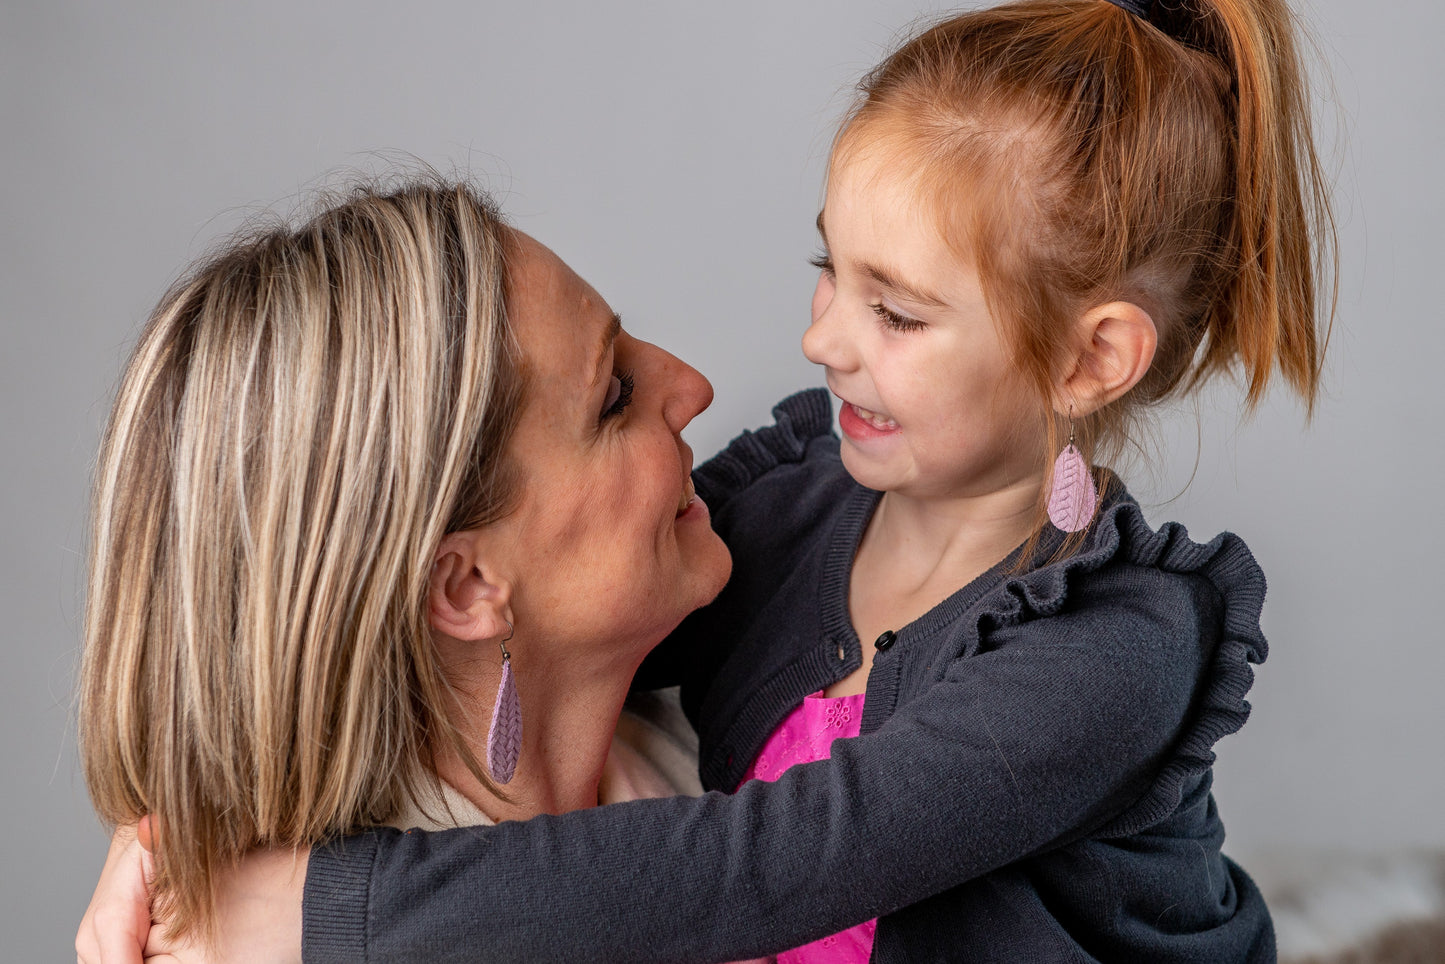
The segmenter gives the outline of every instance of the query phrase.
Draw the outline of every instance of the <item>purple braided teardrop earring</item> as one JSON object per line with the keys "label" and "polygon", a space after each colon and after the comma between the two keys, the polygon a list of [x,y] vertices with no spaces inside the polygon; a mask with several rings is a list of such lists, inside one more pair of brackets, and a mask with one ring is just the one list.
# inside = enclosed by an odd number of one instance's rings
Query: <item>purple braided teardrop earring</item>
{"label": "purple braided teardrop earring", "polygon": [[1069,441],[1054,463],[1052,483],[1047,508],[1050,521],[1063,532],[1075,532],[1086,528],[1092,519],[1097,505],[1097,491],[1089,466],[1075,445],[1074,425],[1071,404],[1069,413],[1070,427]]}
{"label": "purple braided teardrop earring", "polygon": [[510,663],[510,655],[504,643],[514,636],[513,626],[508,622],[509,632],[505,639],[499,641],[503,660],[501,679],[495,701],[487,742],[487,765],[493,777],[500,783],[505,784],[510,782],[514,776],[521,746],[522,724],[520,704],[513,678]]}

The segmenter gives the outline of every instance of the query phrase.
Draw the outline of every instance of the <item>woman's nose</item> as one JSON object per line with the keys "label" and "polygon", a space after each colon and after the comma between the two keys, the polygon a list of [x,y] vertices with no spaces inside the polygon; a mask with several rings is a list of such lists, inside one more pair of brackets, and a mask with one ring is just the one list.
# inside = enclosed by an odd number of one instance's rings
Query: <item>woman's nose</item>
{"label": "woman's nose", "polygon": [[714,396],[713,387],[701,373],[675,356],[659,348],[655,349],[662,355],[662,374],[667,388],[663,403],[663,413],[665,421],[674,433],[680,433],[687,424],[710,405]]}

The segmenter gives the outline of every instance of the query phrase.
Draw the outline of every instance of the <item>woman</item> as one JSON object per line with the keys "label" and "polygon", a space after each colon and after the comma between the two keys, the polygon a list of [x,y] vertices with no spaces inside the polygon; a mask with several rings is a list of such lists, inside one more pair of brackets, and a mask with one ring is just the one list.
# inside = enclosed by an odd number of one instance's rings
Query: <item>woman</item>
{"label": "woman", "polygon": [[[160,818],[154,890],[179,935],[213,937],[215,876],[254,846],[304,847],[357,825],[438,826],[501,821],[686,790],[696,771],[663,733],[634,720],[613,745],[627,689],[647,650],[726,582],[730,560],[690,482],[691,453],[679,433],[712,399],[707,381],[672,355],[628,335],[604,300],[544,246],[505,225],[489,200],[467,186],[436,181],[355,193],[296,228],[282,226],[234,243],[172,289],[145,329],[123,379],[98,462],[80,735],[91,796],[104,819],[125,824],[148,812]],[[515,761],[487,738],[503,675],[513,679],[523,722]]]}

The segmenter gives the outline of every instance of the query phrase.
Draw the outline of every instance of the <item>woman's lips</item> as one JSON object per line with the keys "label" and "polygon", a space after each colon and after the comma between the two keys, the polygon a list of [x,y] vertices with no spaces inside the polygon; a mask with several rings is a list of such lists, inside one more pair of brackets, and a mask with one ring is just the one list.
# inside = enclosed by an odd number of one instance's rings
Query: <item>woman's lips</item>
{"label": "woman's lips", "polygon": [[697,502],[697,498],[693,482],[689,476],[686,481],[678,506],[676,516],[681,517]]}
{"label": "woman's lips", "polygon": [[839,426],[846,435],[853,440],[862,440],[878,438],[894,434],[900,430],[896,421],[848,402],[843,402],[839,415]]}

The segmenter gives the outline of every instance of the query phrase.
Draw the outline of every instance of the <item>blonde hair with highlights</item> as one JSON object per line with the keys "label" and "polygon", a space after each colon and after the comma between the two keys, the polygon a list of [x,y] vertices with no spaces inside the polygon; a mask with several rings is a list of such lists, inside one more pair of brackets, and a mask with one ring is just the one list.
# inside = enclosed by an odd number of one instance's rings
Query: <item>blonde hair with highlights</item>
{"label": "blonde hair with highlights", "polygon": [[153,314],[129,361],[105,432],[96,473],[80,704],[80,739],[85,774],[97,813],[114,824],[149,813],[161,819],[154,891],[175,932],[211,935],[216,875],[255,846],[305,846],[346,829],[383,821],[417,793],[438,747],[450,745],[487,786],[486,776],[462,743],[432,646],[426,604],[432,555],[445,532],[485,524],[508,510],[515,482],[501,454],[518,418],[521,384],[503,296],[508,231],[490,200],[468,185],[433,179],[355,191],[298,226],[279,226],[235,240],[173,287]]}
{"label": "blonde hair with highlights", "polygon": [[1026,0],[946,18],[906,42],[867,76],[834,144],[834,166],[862,152],[890,149],[890,171],[902,171],[952,247],[978,270],[987,298],[1020,369],[1037,392],[1052,454],[1061,448],[1062,421],[1049,415],[1063,359],[1071,350],[1072,321],[1090,307],[1117,300],[1135,302],[1151,314],[1159,333],[1158,351],[1144,379],[1120,400],[1078,421],[1078,444],[1093,461],[1117,456],[1128,441],[1130,423],[1142,408],[1227,371],[1243,377],[1248,411],[1262,399],[1274,373],[1280,373],[1310,411],[1317,395],[1334,300],[1319,297],[1335,264],[1334,230],[1325,184],[1312,140],[1308,91],[1291,12],[1283,0],[1156,0],[1148,21],[1105,0]]}

